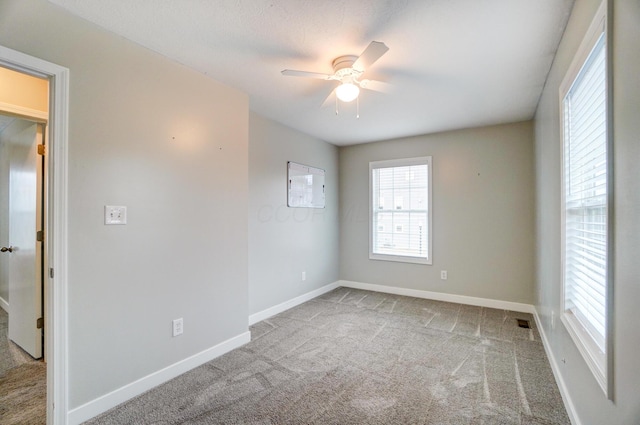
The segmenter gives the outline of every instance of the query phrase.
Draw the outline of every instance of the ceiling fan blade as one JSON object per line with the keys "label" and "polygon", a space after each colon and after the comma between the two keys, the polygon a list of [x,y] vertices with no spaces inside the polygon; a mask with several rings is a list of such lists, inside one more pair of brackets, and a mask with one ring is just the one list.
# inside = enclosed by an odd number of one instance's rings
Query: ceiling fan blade
{"label": "ceiling fan blade", "polygon": [[281,71],[282,75],[286,76],[290,76],[303,77],[320,79],[325,80],[332,80],[334,76],[330,74],[317,73],[313,72],[302,71],[285,69],[286,70]]}
{"label": "ceiling fan blade", "polygon": [[361,88],[364,89],[384,93],[389,93],[392,89],[392,85],[388,83],[380,81],[374,80],[370,80],[364,79],[359,82]]}
{"label": "ceiling fan blade", "polygon": [[321,108],[323,108],[331,104],[335,103],[335,87],[328,95],[323,102],[321,106]]}
{"label": "ceiling fan blade", "polygon": [[352,67],[357,70],[363,72],[366,70],[390,49],[382,42],[372,41],[366,49],[362,53],[354,63]]}

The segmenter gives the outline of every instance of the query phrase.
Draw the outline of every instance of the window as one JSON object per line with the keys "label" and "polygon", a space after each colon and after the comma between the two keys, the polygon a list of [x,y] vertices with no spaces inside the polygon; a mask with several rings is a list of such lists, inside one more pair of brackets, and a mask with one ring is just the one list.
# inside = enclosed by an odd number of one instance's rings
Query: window
{"label": "window", "polygon": [[563,275],[563,309],[562,320],[603,390],[607,393],[607,354],[608,322],[607,299],[609,280],[609,198],[611,171],[607,126],[607,63],[604,9],[601,9],[566,76],[560,88],[563,149],[563,210],[562,233]]}
{"label": "window", "polygon": [[370,162],[370,191],[371,195],[370,208],[370,259],[428,264],[432,264],[431,185],[431,157],[415,158]]}

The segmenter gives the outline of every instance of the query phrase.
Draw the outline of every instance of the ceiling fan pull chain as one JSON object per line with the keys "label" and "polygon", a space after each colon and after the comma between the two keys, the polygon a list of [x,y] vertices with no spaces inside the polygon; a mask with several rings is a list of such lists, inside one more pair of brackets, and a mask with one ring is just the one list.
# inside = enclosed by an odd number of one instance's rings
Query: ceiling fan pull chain
{"label": "ceiling fan pull chain", "polygon": [[336,115],[339,115],[338,108],[338,99],[336,95],[335,104],[335,111]]}
{"label": "ceiling fan pull chain", "polygon": [[356,107],[357,105],[356,112],[356,118],[358,119],[360,118],[359,111],[359,98],[360,97],[356,98]]}

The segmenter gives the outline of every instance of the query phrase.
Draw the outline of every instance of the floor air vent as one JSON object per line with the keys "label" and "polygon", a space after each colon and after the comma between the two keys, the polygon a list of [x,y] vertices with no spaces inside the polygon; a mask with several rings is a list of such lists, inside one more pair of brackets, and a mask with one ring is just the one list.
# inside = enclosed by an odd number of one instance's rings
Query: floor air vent
{"label": "floor air vent", "polygon": [[518,319],[516,319],[517,321],[518,326],[521,328],[530,329],[530,324],[528,320]]}

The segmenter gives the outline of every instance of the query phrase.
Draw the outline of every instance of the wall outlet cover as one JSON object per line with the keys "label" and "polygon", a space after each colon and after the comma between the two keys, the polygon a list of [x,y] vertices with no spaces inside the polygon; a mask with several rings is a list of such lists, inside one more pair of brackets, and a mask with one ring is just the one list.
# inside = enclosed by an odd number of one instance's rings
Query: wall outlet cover
{"label": "wall outlet cover", "polygon": [[182,334],[183,332],[183,318],[179,318],[172,321],[173,329],[173,334],[172,332],[173,337],[175,337]]}
{"label": "wall outlet cover", "polygon": [[105,225],[123,225],[127,224],[127,206],[114,206],[106,205],[104,210],[105,220]]}

